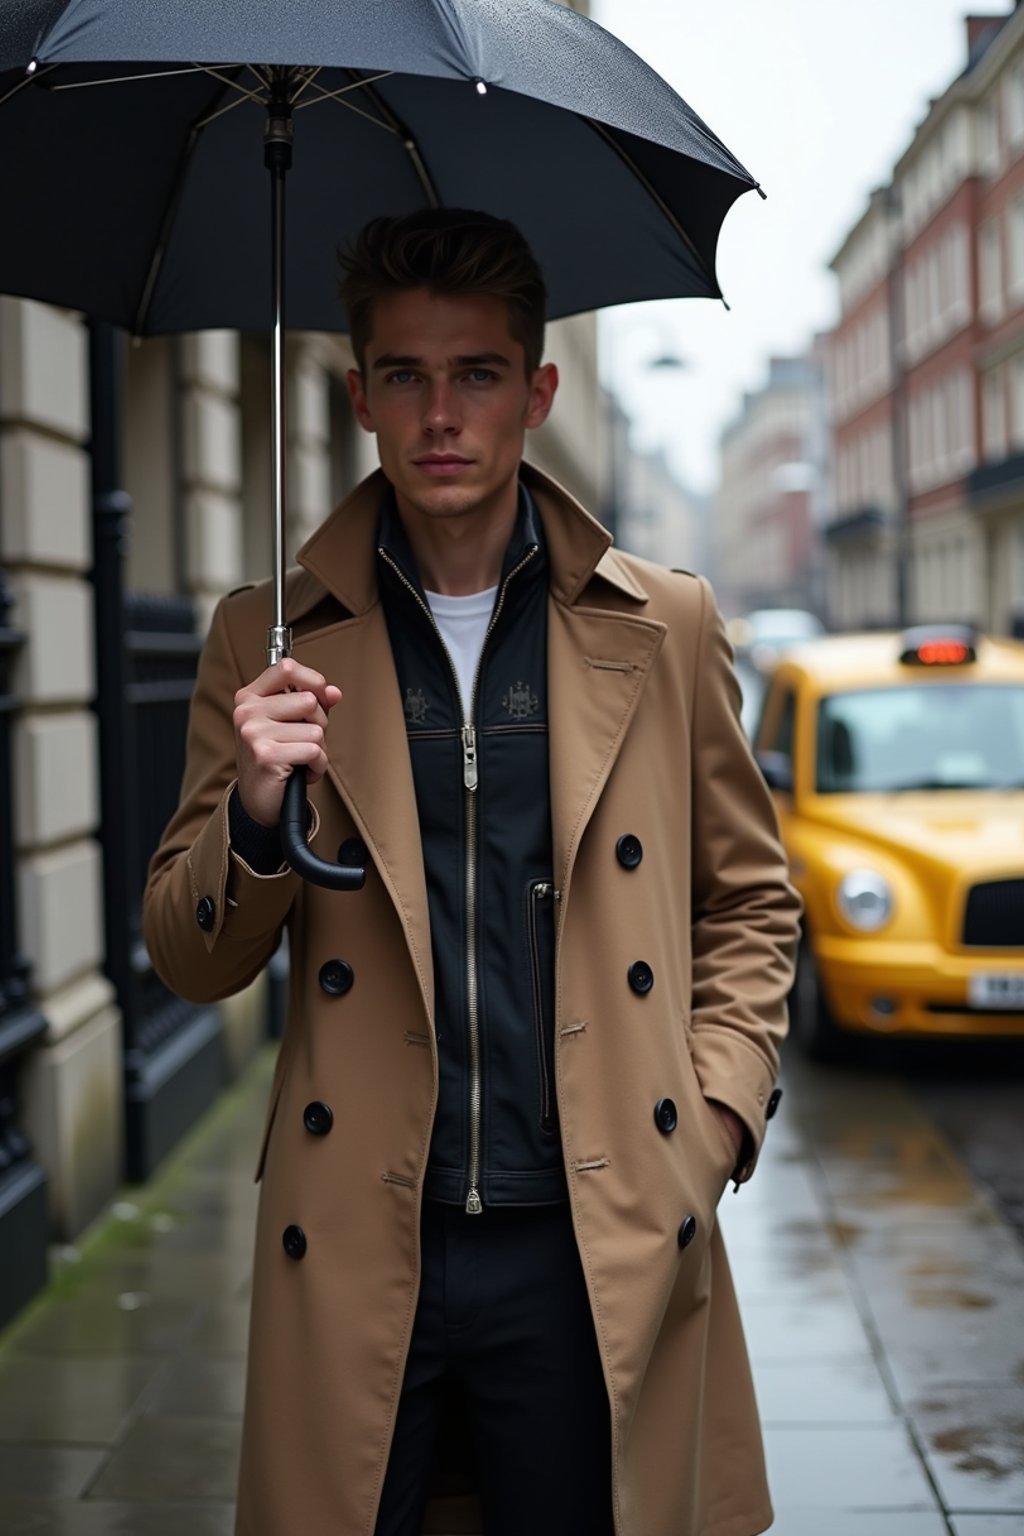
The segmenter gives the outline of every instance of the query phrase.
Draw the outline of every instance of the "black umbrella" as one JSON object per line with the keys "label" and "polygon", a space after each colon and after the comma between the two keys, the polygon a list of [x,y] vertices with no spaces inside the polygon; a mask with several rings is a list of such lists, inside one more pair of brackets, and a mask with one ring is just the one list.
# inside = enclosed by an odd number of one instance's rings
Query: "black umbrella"
{"label": "black umbrella", "polygon": [[[714,256],[722,221],[734,200],[757,183],[657,73],[602,28],[551,0],[216,0],[13,0],[0,19],[0,129],[8,149],[0,165],[0,205],[7,211],[0,249],[0,291],[62,303],[141,335],[212,328],[273,329],[274,622],[267,641],[270,663],[291,651],[284,613],[283,330],[345,330],[337,292],[335,250],[375,215],[405,213],[425,204],[478,208],[512,220],[524,233],[544,269],[551,318],[611,304],[660,297],[720,297]],[[281,826],[286,858],[308,879],[340,889],[362,883],[362,872],[321,863],[307,849],[304,775],[293,774]],[[295,148],[295,168],[289,177],[288,264],[284,266],[284,185]],[[271,236],[268,240],[266,164],[271,172]]]}

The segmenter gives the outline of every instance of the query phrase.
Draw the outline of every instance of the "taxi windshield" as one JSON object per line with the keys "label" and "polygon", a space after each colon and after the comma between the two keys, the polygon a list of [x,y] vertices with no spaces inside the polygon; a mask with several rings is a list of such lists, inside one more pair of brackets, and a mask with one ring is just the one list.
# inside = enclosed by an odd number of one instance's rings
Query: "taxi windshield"
{"label": "taxi windshield", "polygon": [[880,793],[919,790],[1024,788],[1024,685],[982,684],[972,681],[931,682],[837,694],[822,698],[818,706],[816,752],[816,789],[818,793]]}

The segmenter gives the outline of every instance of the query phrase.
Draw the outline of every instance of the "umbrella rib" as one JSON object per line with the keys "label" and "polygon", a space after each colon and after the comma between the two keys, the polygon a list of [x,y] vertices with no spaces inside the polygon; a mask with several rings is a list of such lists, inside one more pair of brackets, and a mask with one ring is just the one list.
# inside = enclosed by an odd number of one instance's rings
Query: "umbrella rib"
{"label": "umbrella rib", "polygon": [[145,80],[167,78],[196,73],[211,72],[205,66],[191,65],[186,67],[153,71],[137,74],[106,77],[92,80],[74,81],[48,87],[53,92],[83,89],[122,83],[134,83]]}
{"label": "umbrella rib", "polygon": [[714,273],[710,272],[691,238],[679,220],[628,153],[603,124],[589,117],[584,119],[594,131],[598,133],[618,155],[688,248],[704,274],[712,284],[717,296],[722,297],[720,286]]}
{"label": "umbrella rib", "polygon": [[[354,85],[362,88],[391,131],[400,137],[411,162],[417,178],[430,206],[436,208],[443,204],[428,167],[414,136],[391,109],[387,103],[373,87],[373,82],[377,77],[360,77],[352,70],[346,71]],[[352,106],[343,101],[342,105]]]}
{"label": "umbrella rib", "polygon": [[56,68],[56,64],[47,65],[42,71],[36,71],[31,74],[27,73],[5,94],[0,99],[0,106],[2,106],[20,91],[28,85],[37,83]]}
{"label": "umbrella rib", "polygon": [[[324,101],[333,101],[348,105],[340,100],[355,91],[366,87],[378,81],[392,77],[395,71],[383,71],[364,80],[360,79],[351,84],[327,92],[322,86],[318,87],[320,94],[314,100],[301,103],[300,110],[312,105],[317,105]],[[308,80],[307,85],[313,82]]]}
{"label": "umbrella rib", "polygon": [[220,69],[207,65],[196,65],[198,71],[205,74],[238,93],[241,99],[250,101],[261,106],[266,105],[265,98],[260,96],[256,91],[243,87],[237,80],[224,73]]}
{"label": "umbrella rib", "polygon": [[[202,119],[193,126],[177,169],[174,186],[165,208],[164,217],[155,246],[133,325],[133,335],[140,336],[145,322],[168,243],[171,231],[184,190],[187,168],[201,136],[204,123]],[[238,105],[241,100],[250,99],[258,100],[229,77],[218,76],[213,70],[203,68],[203,72],[210,74],[228,88],[240,90],[241,97],[230,105]]]}
{"label": "umbrella rib", "polygon": [[331,101],[363,118],[375,126],[397,136],[398,129],[365,111],[343,97],[341,93],[325,93],[319,97],[302,103],[298,110],[303,110],[315,105],[319,105],[323,102]]}

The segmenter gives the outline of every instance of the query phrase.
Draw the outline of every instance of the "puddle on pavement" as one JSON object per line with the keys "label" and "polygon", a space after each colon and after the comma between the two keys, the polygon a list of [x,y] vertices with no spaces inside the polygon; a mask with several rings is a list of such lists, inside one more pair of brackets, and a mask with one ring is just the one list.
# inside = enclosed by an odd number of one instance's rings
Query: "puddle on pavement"
{"label": "puddle on pavement", "polygon": [[970,1311],[979,1311],[988,1309],[996,1305],[995,1298],[964,1290],[959,1290],[952,1287],[929,1288],[912,1286],[907,1289],[907,1299],[911,1306],[921,1309],[950,1309]]}
{"label": "puddle on pavement", "polygon": [[999,1481],[1024,1471],[1024,1420],[1014,1419],[993,1424],[976,1424],[934,1432],[930,1438],[933,1449],[939,1454],[951,1457],[956,1470],[979,1476],[989,1481]]}

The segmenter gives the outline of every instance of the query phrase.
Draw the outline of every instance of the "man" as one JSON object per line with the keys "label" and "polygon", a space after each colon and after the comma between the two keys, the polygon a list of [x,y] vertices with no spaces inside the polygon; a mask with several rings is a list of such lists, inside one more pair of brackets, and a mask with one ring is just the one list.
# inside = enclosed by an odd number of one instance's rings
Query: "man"
{"label": "man", "polygon": [[[226,996],[250,982],[289,931],[291,999],[257,1176],[261,1178],[238,1536],[417,1536],[422,1529],[525,1536],[751,1536],[771,1523],[754,1397],[715,1208],[728,1178],[749,1179],[771,1112],[798,916],[767,795],[738,724],[738,695],[719,618],[705,582],[610,551],[608,534],[557,486],[522,462],[525,432],[546,420],[558,385],[555,367],[542,364],[544,284],[528,248],[512,226],[483,215],[440,210],[372,223],[347,258],[343,287],[357,365],[348,382],[358,421],[377,437],[381,466],[306,543],[287,590],[294,658],[260,670],[271,599],[267,585],[232,593],[216,610],[194,697],[182,803],[151,866],[145,932],[155,965],[172,988],[199,1001]],[[337,895],[301,883],[283,864],[276,830],[286,778],[309,771],[313,850],[368,867],[364,891]],[[452,1492],[452,1452],[469,1466],[483,1509],[459,1497],[423,1513],[440,1467]],[[454,1448],[442,1429],[454,1398],[462,1414]]]}

